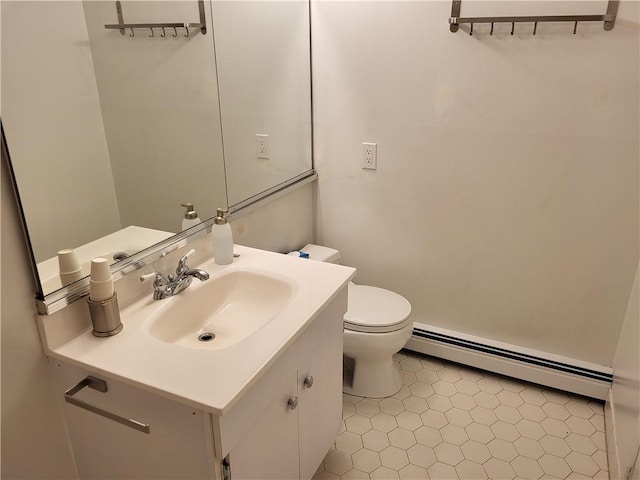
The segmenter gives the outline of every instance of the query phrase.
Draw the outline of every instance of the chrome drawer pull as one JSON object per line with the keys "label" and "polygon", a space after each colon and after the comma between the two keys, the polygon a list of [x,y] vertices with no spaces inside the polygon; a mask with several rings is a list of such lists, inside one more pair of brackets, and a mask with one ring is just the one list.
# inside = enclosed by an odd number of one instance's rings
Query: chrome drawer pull
{"label": "chrome drawer pull", "polygon": [[77,399],[73,396],[86,387],[105,393],[109,390],[105,381],[91,376],[88,376],[72,388],[65,392],[65,401],[69,403],[117,422],[146,434],[150,434],[150,425],[142,423],[132,419],[127,419]]}

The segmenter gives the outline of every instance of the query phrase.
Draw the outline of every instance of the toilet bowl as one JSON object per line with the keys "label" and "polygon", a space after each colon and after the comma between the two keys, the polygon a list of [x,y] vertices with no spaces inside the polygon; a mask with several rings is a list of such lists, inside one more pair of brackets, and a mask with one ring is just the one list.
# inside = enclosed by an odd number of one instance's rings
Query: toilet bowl
{"label": "toilet bowl", "polygon": [[[402,380],[398,370],[393,361],[393,355],[402,349],[412,334],[413,323],[410,318],[411,304],[399,294],[378,287],[359,285],[351,282],[348,286],[348,308],[344,318],[343,350],[345,358],[345,375],[343,381],[343,392],[355,395],[376,398],[388,397],[399,391],[402,385]],[[291,253],[312,260],[339,263],[340,254],[337,250],[309,243],[298,252]]]}

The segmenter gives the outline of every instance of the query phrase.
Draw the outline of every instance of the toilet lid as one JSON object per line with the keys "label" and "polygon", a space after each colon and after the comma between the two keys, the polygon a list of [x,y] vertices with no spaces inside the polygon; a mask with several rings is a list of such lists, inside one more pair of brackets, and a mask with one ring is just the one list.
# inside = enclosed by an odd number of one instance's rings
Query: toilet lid
{"label": "toilet lid", "polygon": [[385,333],[400,330],[412,321],[408,318],[411,311],[411,305],[405,298],[398,294],[384,289],[371,286],[358,285],[350,283],[348,287],[348,310],[344,317],[344,327],[348,330],[373,333]]}

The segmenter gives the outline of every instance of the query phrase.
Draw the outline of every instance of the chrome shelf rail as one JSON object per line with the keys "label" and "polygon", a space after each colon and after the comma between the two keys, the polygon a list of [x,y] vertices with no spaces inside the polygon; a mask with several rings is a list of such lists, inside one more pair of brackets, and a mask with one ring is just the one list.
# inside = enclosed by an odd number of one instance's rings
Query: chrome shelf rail
{"label": "chrome shelf rail", "polygon": [[148,29],[150,32],[149,37],[155,37],[155,29],[162,30],[159,37],[166,37],[166,29],[173,29],[172,37],[178,37],[178,29],[185,29],[184,37],[189,37],[191,28],[199,29],[202,34],[206,34],[207,32],[204,3],[204,0],[197,0],[200,20],[199,22],[180,22],[158,23],[125,23],[123,17],[123,13],[121,1],[117,0],[116,5],[118,20],[118,24],[105,24],[105,29],[115,29],[120,30],[121,35],[125,35],[126,30],[130,30],[130,37],[135,37],[135,29]]}
{"label": "chrome shelf rail", "polygon": [[619,4],[619,0],[609,0],[606,13],[603,15],[564,15],[542,16],[515,16],[461,17],[460,15],[462,0],[453,0],[451,14],[449,21],[451,32],[457,32],[461,24],[470,24],[470,29],[469,34],[473,35],[473,26],[477,23],[491,24],[490,36],[494,30],[494,24],[499,23],[511,23],[511,35],[514,34],[516,23],[533,23],[533,34],[535,35],[537,31],[537,24],[543,22],[570,22],[574,24],[573,35],[577,33],[577,26],[579,22],[604,22],[604,30],[611,31],[614,27]]}

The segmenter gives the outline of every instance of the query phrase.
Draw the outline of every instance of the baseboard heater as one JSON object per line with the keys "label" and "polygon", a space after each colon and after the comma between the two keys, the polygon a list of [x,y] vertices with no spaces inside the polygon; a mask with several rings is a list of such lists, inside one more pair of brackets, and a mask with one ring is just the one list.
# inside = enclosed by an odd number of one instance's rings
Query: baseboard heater
{"label": "baseboard heater", "polygon": [[610,368],[560,356],[493,341],[415,322],[413,334],[405,348],[409,350],[437,357],[546,386],[606,401],[613,376]]}

